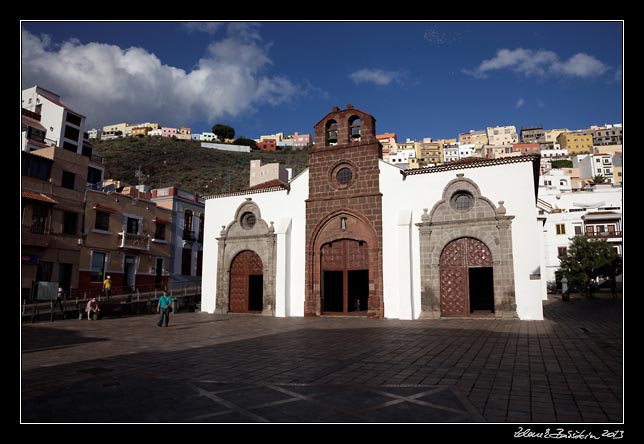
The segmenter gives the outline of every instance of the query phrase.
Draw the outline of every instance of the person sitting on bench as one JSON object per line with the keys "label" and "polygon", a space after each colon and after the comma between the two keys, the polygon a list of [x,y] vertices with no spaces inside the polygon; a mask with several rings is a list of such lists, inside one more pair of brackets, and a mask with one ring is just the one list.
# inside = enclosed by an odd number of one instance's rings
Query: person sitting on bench
{"label": "person sitting on bench", "polygon": [[88,320],[92,320],[92,314],[96,312],[96,318],[98,318],[98,313],[100,310],[98,306],[98,302],[97,302],[96,298],[92,298],[92,299],[88,301],[86,308],[86,309]]}

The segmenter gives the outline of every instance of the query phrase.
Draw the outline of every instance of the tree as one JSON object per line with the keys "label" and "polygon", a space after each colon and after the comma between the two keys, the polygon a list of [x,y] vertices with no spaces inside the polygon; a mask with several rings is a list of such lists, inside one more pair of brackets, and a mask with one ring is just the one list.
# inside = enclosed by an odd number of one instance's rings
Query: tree
{"label": "tree", "polygon": [[217,124],[212,127],[212,131],[217,137],[220,141],[224,141],[226,139],[233,139],[235,136],[235,129],[230,126],[223,124]]}
{"label": "tree", "polygon": [[602,175],[597,175],[593,177],[593,182],[596,184],[601,184],[606,182],[606,178]]}
{"label": "tree", "polygon": [[552,168],[556,169],[565,168],[572,168],[573,165],[571,160],[567,160],[563,159],[561,160],[555,160],[551,161],[551,164]]}
{"label": "tree", "polygon": [[252,139],[249,139],[242,136],[241,136],[236,139],[232,142],[236,145],[250,146],[252,150],[253,149],[258,149],[257,143]]}
{"label": "tree", "polygon": [[560,275],[565,276],[568,280],[569,285],[578,287],[584,296],[591,298],[595,287],[595,279],[602,276],[607,277],[614,273],[617,273],[621,266],[621,261],[614,248],[603,239],[596,240],[587,238],[583,236],[576,236],[573,240],[567,251],[560,256]]}

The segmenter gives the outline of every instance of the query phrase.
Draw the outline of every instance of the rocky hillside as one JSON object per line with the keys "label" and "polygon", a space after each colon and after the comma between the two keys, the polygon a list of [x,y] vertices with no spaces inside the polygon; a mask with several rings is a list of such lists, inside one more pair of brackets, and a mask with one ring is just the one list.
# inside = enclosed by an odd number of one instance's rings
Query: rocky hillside
{"label": "rocky hillside", "polygon": [[268,163],[279,162],[288,168],[292,168],[294,177],[307,167],[308,149],[289,149],[272,153],[259,151],[248,153],[237,153],[201,148],[199,142],[157,137],[129,137],[105,141],[93,141],[94,153],[103,157],[106,168],[106,178],[119,179],[130,184],[138,184],[137,169],[141,169],[142,181],[152,188],[174,186],[189,192],[201,194],[209,194],[239,190],[248,187],[250,159],[261,159]]}

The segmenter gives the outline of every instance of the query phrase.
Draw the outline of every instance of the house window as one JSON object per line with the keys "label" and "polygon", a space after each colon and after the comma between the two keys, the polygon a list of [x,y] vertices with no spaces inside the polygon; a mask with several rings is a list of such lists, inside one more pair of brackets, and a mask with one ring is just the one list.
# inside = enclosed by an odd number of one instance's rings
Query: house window
{"label": "house window", "polygon": [[582,227],[578,225],[575,225],[574,228],[575,235],[581,235],[582,233]]}
{"label": "house window", "polygon": [[129,234],[139,234],[139,219],[135,218],[127,217],[127,221],[126,232]]}
{"label": "house window", "polygon": [[166,225],[162,223],[158,222],[155,222],[155,229],[154,238],[158,240],[164,240],[165,238],[165,231]]}
{"label": "house window", "polygon": [[96,211],[95,229],[99,230],[108,231],[109,231],[109,213],[101,211]]}
{"label": "house window", "polygon": [[192,222],[193,214],[192,210],[185,210],[184,217],[184,228],[183,239],[186,240],[193,240],[194,238],[194,234],[192,230]]}
{"label": "house window", "polygon": [[558,257],[560,257],[566,254],[567,252],[567,247],[558,247]]}
{"label": "house window", "polygon": [[74,125],[79,126],[81,125],[81,117],[77,115],[67,112],[66,119],[66,121]]}
{"label": "house window", "polygon": [[63,234],[75,235],[77,228],[77,222],[78,214],[73,212],[64,212],[63,219]]}
{"label": "house window", "polygon": [[199,229],[198,240],[199,242],[203,242],[204,234],[205,218],[205,214],[203,213],[200,214],[199,223]]}
{"label": "house window", "polygon": [[91,263],[90,278],[92,282],[103,282],[104,278],[105,261],[106,253],[93,251],[92,254]]}
{"label": "house window", "polygon": [[78,129],[68,126],[65,127],[64,137],[71,140],[78,140],[80,135],[80,131]]}
{"label": "house window", "polygon": [[26,152],[23,152],[22,159],[22,175],[42,180],[48,180],[50,177],[52,161],[48,159],[38,156],[30,155]]}
{"label": "house window", "polygon": [[79,147],[75,144],[65,141],[63,145],[63,149],[73,152],[76,152],[78,148]]}
{"label": "house window", "polygon": [[191,267],[192,249],[190,248],[183,248],[182,251],[182,255],[181,274],[184,275],[191,275]]}
{"label": "house window", "polygon": [[94,184],[101,181],[102,179],[102,171],[99,169],[91,167],[88,167],[87,183]]}
{"label": "house window", "polygon": [[36,281],[42,281],[47,282],[51,281],[51,277],[52,273],[53,263],[51,262],[40,261],[37,266],[36,277]]}
{"label": "house window", "polygon": [[64,188],[70,189],[74,189],[75,178],[75,174],[71,172],[67,171],[63,171],[62,174],[62,181],[61,186]]}
{"label": "house window", "polygon": [[203,251],[199,250],[197,253],[197,266],[196,275],[198,276],[202,276],[203,255]]}
{"label": "house window", "polygon": [[565,224],[556,224],[556,231],[557,235],[561,235],[565,234]]}

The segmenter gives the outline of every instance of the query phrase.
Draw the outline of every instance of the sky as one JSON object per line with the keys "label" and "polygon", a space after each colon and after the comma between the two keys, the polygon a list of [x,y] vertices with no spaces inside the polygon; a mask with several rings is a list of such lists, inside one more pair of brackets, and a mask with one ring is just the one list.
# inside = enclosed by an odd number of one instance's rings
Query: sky
{"label": "sky", "polygon": [[190,126],[193,133],[209,131],[214,124],[223,123],[234,127],[237,135],[252,138],[275,133],[313,133],[313,126],[337,105],[343,110],[349,104],[376,117],[376,133],[395,132],[399,141],[458,137],[458,133],[500,125],[579,129],[594,125],[623,122],[623,21],[564,22],[560,21],[325,22],[180,22],[176,21],[142,22],[21,21],[21,81],[23,90],[37,84],[60,95],[62,103],[87,117],[86,129],[122,122],[155,122],[172,127]]}

